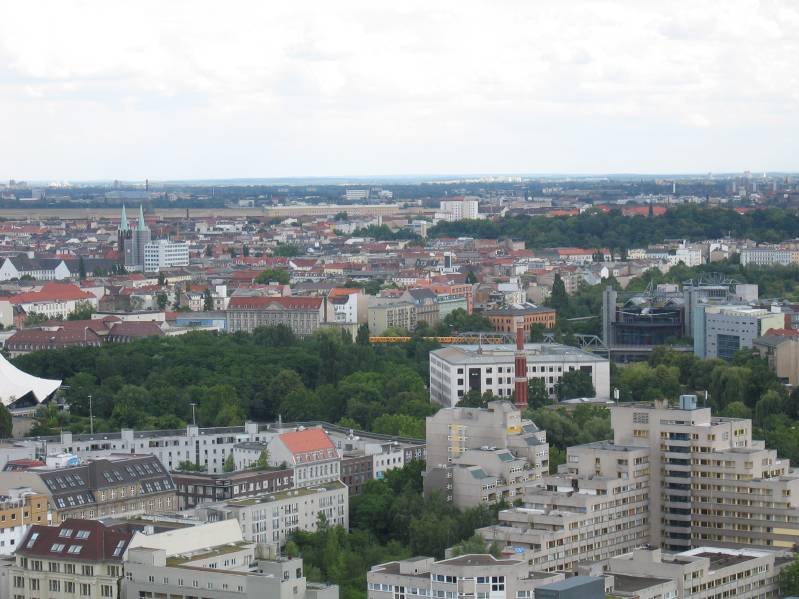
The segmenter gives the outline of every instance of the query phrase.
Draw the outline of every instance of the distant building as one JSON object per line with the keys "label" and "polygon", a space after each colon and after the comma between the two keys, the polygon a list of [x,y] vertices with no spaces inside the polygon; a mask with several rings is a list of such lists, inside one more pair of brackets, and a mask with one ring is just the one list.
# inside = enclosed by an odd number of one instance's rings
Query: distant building
{"label": "distant building", "polygon": [[47,495],[35,492],[29,488],[21,487],[9,489],[5,495],[0,496],[0,555],[10,555],[21,546],[21,542],[32,525],[48,526],[50,522]]}
{"label": "distant building", "polygon": [[694,322],[700,324],[695,328],[694,347],[696,355],[703,358],[718,358],[730,360],[739,349],[752,347],[755,339],[764,335],[769,329],[783,327],[785,320],[784,314],[766,309],[742,305],[707,305],[698,307],[699,312]]}
{"label": "distant building", "polygon": [[136,228],[131,228],[128,222],[127,215],[123,204],[122,209],[122,213],[117,235],[120,264],[129,270],[143,270],[145,265],[145,247],[151,240],[151,232],[144,219],[143,209],[141,204],[139,208],[139,215]]}
{"label": "distant building", "polygon": [[793,336],[779,336],[768,333],[764,336],[759,337],[753,341],[753,348],[757,350],[761,356],[767,359],[769,366],[783,384],[789,385],[794,388],[799,386],[799,337]]}
{"label": "distant building", "polygon": [[[514,345],[495,345],[483,346],[454,344],[430,352],[430,400],[446,407],[453,407],[470,391],[482,393],[489,392],[498,397],[510,398],[514,390]],[[524,347],[527,360],[527,379],[542,378],[551,397],[555,397],[557,385],[565,373],[577,370],[590,374],[597,398],[610,398],[610,373],[609,362],[606,358],[569,346],[545,343],[527,343]]]}
{"label": "distant building", "polygon": [[323,429],[317,427],[282,433],[271,439],[268,446],[270,464],[275,465],[285,464],[294,469],[294,482],[296,487],[304,487],[322,484],[339,480],[340,476],[340,456],[333,442]]}
{"label": "distant building", "polygon": [[204,503],[255,497],[269,493],[273,493],[293,488],[294,484],[293,478],[294,474],[291,468],[270,468],[263,470],[245,470],[227,473],[212,474],[201,472],[178,471],[171,474],[176,487],[178,500],[178,509],[185,509],[192,508]]}
{"label": "distant building", "polygon": [[227,331],[233,333],[239,331],[252,332],[256,327],[283,325],[287,326],[297,335],[301,337],[311,335],[319,326],[324,319],[323,306],[324,297],[293,297],[233,296],[230,300],[227,311]]}
{"label": "distant building", "polygon": [[489,320],[496,331],[507,332],[515,332],[521,325],[528,335],[535,325],[540,325],[548,329],[554,328],[556,321],[556,311],[551,308],[543,307],[528,303],[514,304],[506,307],[489,310],[485,310],[482,314]]}
{"label": "distant building", "polygon": [[435,215],[439,220],[454,221],[479,218],[478,205],[478,199],[474,197],[466,197],[461,196],[457,197],[445,198],[440,201],[439,212]]}
{"label": "distant building", "polygon": [[144,247],[144,268],[145,272],[158,272],[161,270],[176,267],[184,267],[189,265],[189,245],[185,242],[174,242],[161,239],[162,240],[153,241],[146,243]]}
{"label": "distant building", "polygon": [[387,329],[392,328],[403,329],[409,331],[413,331],[417,323],[417,306],[410,302],[393,302],[374,305],[368,308],[368,326],[371,335],[379,336],[384,333]]}

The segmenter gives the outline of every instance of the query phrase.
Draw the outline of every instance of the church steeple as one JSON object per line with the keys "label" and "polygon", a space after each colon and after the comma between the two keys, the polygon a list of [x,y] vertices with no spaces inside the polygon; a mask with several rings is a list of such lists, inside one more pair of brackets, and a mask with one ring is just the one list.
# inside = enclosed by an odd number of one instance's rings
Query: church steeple
{"label": "church steeple", "polygon": [[140,203],[138,222],[138,230],[141,231],[148,230],[148,228],[145,222],[144,217],[143,211],[143,207]]}
{"label": "church steeple", "polygon": [[122,206],[122,210],[119,228],[119,231],[129,231],[129,226],[125,208],[124,203]]}

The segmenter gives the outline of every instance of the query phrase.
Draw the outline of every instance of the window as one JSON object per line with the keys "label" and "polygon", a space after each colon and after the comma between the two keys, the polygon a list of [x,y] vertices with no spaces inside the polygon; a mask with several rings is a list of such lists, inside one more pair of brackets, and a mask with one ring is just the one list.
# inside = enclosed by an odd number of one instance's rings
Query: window
{"label": "window", "polygon": [[65,545],[60,543],[56,543],[51,546],[51,552],[60,552],[64,550],[65,546]]}
{"label": "window", "polygon": [[86,583],[81,583],[80,586],[80,595],[83,597],[90,597],[91,595],[91,585]]}
{"label": "window", "polygon": [[93,576],[93,566],[89,565],[82,565],[81,569],[82,575],[87,576]]}
{"label": "window", "polygon": [[49,583],[49,590],[52,592],[60,592],[60,590],[61,584],[59,580],[50,580]]}
{"label": "window", "polygon": [[101,585],[101,596],[107,598],[113,597],[113,587],[110,585]]}
{"label": "window", "polygon": [[61,529],[59,532],[59,537],[66,538],[71,538],[74,530],[65,528],[66,529]]}
{"label": "window", "polygon": [[74,594],[75,590],[75,583],[73,582],[67,581],[64,586],[65,588],[65,592],[68,594]]}
{"label": "window", "polygon": [[73,554],[78,554],[82,551],[82,546],[78,545],[70,545],[68,549],[68,553]]}
{"label": "window", "polygon": [[491,576],[491,588],[492,592],[503,591],[505,590],[505,576]]}
{"label": "window", "polygon": [[85,539],[89,538],[90,534],[90,531],[84,530],[78,530],[75,536],[76,539]]}

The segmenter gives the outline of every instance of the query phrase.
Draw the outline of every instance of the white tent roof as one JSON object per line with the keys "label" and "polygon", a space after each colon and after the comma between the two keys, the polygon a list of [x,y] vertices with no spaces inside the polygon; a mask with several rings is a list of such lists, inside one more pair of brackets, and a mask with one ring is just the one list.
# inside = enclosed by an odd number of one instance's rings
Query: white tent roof
{"label": "white tent roof", "polygon": [[20,370],[7,361],[4,357],[0,354],[0,401],[4,405],[9,405],[28,393],[32,392],[38,402],[42,401],[60,387],[62,381],[39,378],[28,374]]}

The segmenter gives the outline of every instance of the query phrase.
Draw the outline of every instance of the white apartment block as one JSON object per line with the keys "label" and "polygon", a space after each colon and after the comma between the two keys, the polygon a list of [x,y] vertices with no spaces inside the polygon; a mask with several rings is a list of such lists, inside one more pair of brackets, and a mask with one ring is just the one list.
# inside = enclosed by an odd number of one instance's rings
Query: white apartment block
{"label": "white apartment block", "polygon": [[158,272],[162,269],[189,265],[189,245],[185,242],[174,242],[163,239],[146,243],[144,247],[144,268],[145,272]]}
{"label": "white apartment block", "polygon": [[[430,352],[430,390],[431,400],[445,407],[454,407],[468,391],[490,392],[499,397],[510,398],[514,390],[514,345],[450,345]],[[525,347],[528,379],[539,378],[543,379],[550,396],[555,397],[556,385],[565,373],[576,370],[580,370],[590,374],[597,398],[610,398],[610,371],[609,360],[573,347],[557,344],[527,343]]]}
{"label": "white apartment block", "polygon": [[777,246],[772,247],[763,247],[742,249],[740,255],[740,262],[742,266],[753,265],[758,266],[789,265],[799,263],[799,250],[783,248]]}
{"label": "white apartment block", "polygon": [[468,219],[478,219],[479,217],[477,198],[467,197],[458,197],[460,198],[445,199],[440,201],[439,213],[435,216],[440,220],[454,221]]}
{"label": "white apartment block", "polygon": [[243,537],[247,541],[255,542],[273,546],[277,549],[288,541],[292,533],[296,531],[315,532],[322,517],[330,525],[348,528],[348,510],[349,494],[347,486],[339,480],[322,485],[282,491],[250,498],[229,500],[225,502],[201,504],[196,510],[197,515],[204,521],[211,522],[234,519],[239,523]]}

